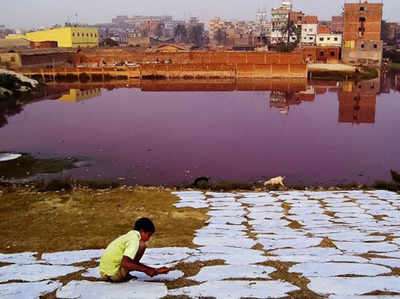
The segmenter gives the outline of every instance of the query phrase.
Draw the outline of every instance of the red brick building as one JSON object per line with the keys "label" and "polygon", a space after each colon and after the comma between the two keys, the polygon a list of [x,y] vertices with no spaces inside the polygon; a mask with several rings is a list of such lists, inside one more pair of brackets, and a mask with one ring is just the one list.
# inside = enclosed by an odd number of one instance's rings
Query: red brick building
{"label": "red brick building", "polygon": [[381,38],[381,25],[382,17],[383,3],[368,3],[367,1],[361,2],[357,3],[345,3],[344,10],[344,41],[359,40],[357,39],[374,40],[379,41]]}
{"label": "red brick building", "polygon": [[343,33],[344,31],[344,17],[342,16],[332,16],[331,27],[332,34],[333,33]]}

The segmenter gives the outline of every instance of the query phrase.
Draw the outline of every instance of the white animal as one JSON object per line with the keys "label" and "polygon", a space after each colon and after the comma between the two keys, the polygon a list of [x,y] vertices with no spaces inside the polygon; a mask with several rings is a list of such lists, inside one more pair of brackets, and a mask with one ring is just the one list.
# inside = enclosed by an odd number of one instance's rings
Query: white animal
{"label": "white animal", "polygon": [[277,177],[272,178],[267,181],[264,182],[264,186],[273,185],[278,185],[285,186],[283,182],[283,181],[285,178],[286,177],[279,176]]}

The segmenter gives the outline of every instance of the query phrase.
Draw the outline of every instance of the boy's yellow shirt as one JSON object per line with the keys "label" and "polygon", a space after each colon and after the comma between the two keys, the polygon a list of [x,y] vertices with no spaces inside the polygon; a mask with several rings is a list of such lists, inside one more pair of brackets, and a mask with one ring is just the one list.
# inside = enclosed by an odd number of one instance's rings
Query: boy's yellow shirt
{"label": "boy's yellow shirt", "polygon": [[105,250],[101,258],[99,268],[100,272],[109,276],[112,276],[119,272],[123,255],[126,256],[133,260],[135,257],[138,250],[141,237],[140,232],[133,230],[119,237],[110,243]]}

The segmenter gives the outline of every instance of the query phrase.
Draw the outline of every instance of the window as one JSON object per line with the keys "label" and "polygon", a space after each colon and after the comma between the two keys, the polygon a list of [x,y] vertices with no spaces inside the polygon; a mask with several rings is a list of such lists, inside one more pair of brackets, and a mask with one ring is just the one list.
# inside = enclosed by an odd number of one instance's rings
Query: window
{"label": "window", "polygon": [[324,38],[322,37],[320,37],[320,41],[324,41]]}
{"label": "window", "polygon": [[361,48],[364,48],[366,46],[363,44],[361,44]]}
{"label": "window", "polygon": [[15,57],[11,57],[10,60],[11,62],[15,62]]}
{"label": "window", "polygon": [[365,11],[366,10],[365,7],[361,6],[360,9],[360,11]]}
{"label": "window", "polygon": [[379,47],[377,46],[379,45],[375,44],[372,46],[376,49]]}
{"label": "window", "polygon": [[364,17],[360,17],[359,20],[359,22],[365,22],[366,20],[366,18]]}
{"label": "window", "polygon": [[330,53],[331,57],[334,57],[335,55],[335,51],[331,51]]}
{"label": "window", "polygon": [[309,37],[309,40],[313,40],[313,38],[311,37]]}
{"label": "window", "polygon": [[328,37],[327,40],[330,41],[330,37]]}
{"label": "window", "polygon": [[89,37],[89,33],[87,33],[87,37]]}
{"label": "window", "polygon": [[72,33],[72,36],[75,37],[75,33]]}
{"label": "window", "polygon": [[338,38],[336,37],[335,36],[334,41],[338,41]]}
{"label": "window", "polygon": [[324,56],[324,52],[322,51],[320,51],[320,55],[321,57]]}
{"label": "window", "polygon": [[78,38],[80,35],[79,31],[77,34]]}

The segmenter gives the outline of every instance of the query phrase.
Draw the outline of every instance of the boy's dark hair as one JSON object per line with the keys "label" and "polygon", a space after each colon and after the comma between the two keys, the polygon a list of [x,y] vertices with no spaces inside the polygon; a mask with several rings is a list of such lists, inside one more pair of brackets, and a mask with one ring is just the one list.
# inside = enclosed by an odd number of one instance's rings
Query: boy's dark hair
{"label": "boy's dark hair", "polygon": [[145,232],[151,232],[153,235],[155,231],[155,227],[153,223],[149,218],[144,217],[137,220],[134,225],[134,230],[139,231],[141,230]]}

